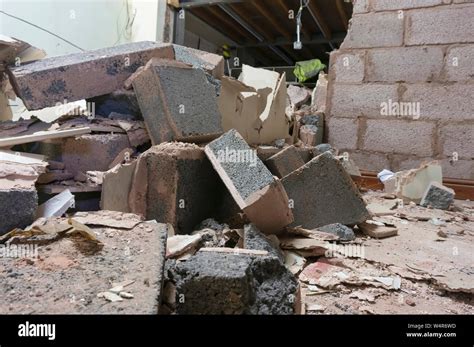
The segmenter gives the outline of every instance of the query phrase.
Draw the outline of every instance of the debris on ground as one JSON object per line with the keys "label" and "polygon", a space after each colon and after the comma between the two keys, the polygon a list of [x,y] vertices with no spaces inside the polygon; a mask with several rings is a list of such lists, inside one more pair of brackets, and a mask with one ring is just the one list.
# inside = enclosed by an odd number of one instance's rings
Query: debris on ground
{"label": "debris on ground", "polygon": [[[367,173],[359,169],[357,156],[325,143],[327,87],[331,80],[321,71],[313,92],[305,86],[286,82],[286,74],[245,65],[238,80],[224,75],[224,57],[177,45],[141,42],[59,57],[44,58],[40,51],[19,40],[1,38],[0,66],[8,71],[8,77],[0,70],[2,86],[0,101],[18,99],[25,106],[21,112],[0,114],[0,245],[38,251],[30,257],[4,257],[0,264],[0,292],[4,293],[0,314],[328,314],[433,313],[472,313],[474,212],[472,202],[455,200],[460,190],[444,179],[441,163],[430,161],[410,170],[395,172],[385,170],[371,177],[384,191],[355,184],[368,178]],[[301,79],[318,71],[322,65],[311,65],[309,71],[300,65]],[[13,66],[13,55],[22,55],[31,62]],[[123,65],[124,53],[131,65]]]}

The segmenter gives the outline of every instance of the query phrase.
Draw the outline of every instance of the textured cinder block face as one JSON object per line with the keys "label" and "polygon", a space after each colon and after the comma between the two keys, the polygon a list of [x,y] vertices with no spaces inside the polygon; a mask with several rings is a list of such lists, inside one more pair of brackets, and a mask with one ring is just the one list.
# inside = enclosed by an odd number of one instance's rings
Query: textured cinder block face
{"label": "textured cinder block face", "polygon": [[185,300],[177,300],[177,313],[182,314],[293,314],[293,304],[296,291],[296,281],[294,277],[277,258],[269,256],[259,256],[204,252],[199,252],[194,256],[177,266],[174,276],[177,283],[177,299],[183,295]]}
{"label": "textured cinder block face", "polygon": [[[89,226],[104,246],[99,249],[87,244],[87,252],[78,251],[78,241],[70,237],[64,237],[56,241],[38,245],[38,255],[45,259],[54,260],[47,266],[18,266],[18,258],[3,258],[0,270],[1,281],[0,286],[2,293],[9,293],[7,305],[4,295],[0,309],[0,314],[24,314],[27,310],[42,314],[136,314],[156,315],[161,301],[167,237],[170,226],[151,221],[141,223],[129,230],[95,226]],[[132,284],[125,286],[123,291],[134,294],[133,299],[125,299],[119,302],[109,302],[97,294],[105,292],[113,287],[112,283],[123,283],[131,280]],[[24,278],[34,278],[36,282],[34,287],[37,293],[42,293],[40,301],[37,295],[31,295],[31,283]],[[83,298],[87,304],[78,304],[79,300],[73,301],[70,297]],[[57,221],[63,225],[68,223],[67,217]],[[131,216],[119,215],[115,218],[127,219]],[[15,272],[18,276],[7,276]],[[14,294],[9,288],[16,288]],[[128,257],[124,251],[131,252]],[[61,263],[53,261],[60,258]],[[50,225],[58,225],[50,221]],[[85,247],[83,243],[79,247]]]}
{"label": "textured cinder block face", "polygon": [[359,116],[376,117],[380,117],[381,113],[381,104],[390,100],[393,102],[399,101],[398,90],[398,86],[395,84],[391,85],[375,83],[357,85],[341,84],[335,83],[333,86],[333,93],[330,101],[331,107],[330,114],[334,116],[343,117],[355,117]]}
{"label": "textured cinder block face", "polygon": [[397,12],[388,12],[384,13],[376,13],[360,14],[353,16],[351,27],[346,38],[341,46],[341,49],[358,48],[383,47],[401,46],[403,43],[404,22],[403,18],[400,18]]}
{"label": "textured cinder block face", "polygon": [[370,151],[377,151],[384,152],[389,150],[394,153],[415,154],[421,156],[425,155],[428,156],[433,154],[432,143],[435,132],[435,125],[424,121],[414,121],[410,122],[399,120],[371,120],[367,121],[366,133],[364,135],[364,142],[363,149]]}
{"label": "textured cinder block face", "polygon": [[326,225],[336,223],[340,223],[346,225],[353,225],[361,222],[367,219],[368,212],[362,199],[357,189],[351,179],[338,160],[333,157],[330,153],[327,152],[315,158],[307,164],[293,173],[281,180],[290,200],[290,204],[294,205],[293,212],[295,220],[292,225],[299,226],[306,228],[315,228]]}
{"label": "textured cinder block face", "polygon": [[1,218],[0,225],[0,235],[8,232],[15,228],[23,228],[29,225],[34,221],[36,210],[38,206],[38,199],[36,189],[11,189],[9,190],[0,190],[0,214]]}
{"label": "textured cinder block face", "polygon": [[441,47],[398,47],[396,48],[374,49],[368,51],[367,70],[367,81],[372,82],[395,82],[404,81],[413,83],[434,81],[438,79],[442,70],[444,59],[444,54]]}
{"label": "textured cinder block face", "polygon": [[428,7],[443,4],[443,0],[374,0],[372,3],[372,9],[376,11],[382,11],[397,10],[415,8]]}
{"label": "textured cinder block face", "polygon": [[54,106],[59,102],[63,103],[65,99],[70,102],[102,95],[110,93],[122,87],[124,81],[141,66],[145,65],[153,57],[174,59],[174,52],[171,45],[152,42],[137,42],[99,50],[48,58],[16,67],[9,67],[9,73],[16,91],[29,110],[34,110]]}
{"label": "textured cinder block face", "polygon": [[[196,145],[177,143],[168,143],[153,148],[144,155],[146,161],[148,181],[147,196],[147,219],[154,219],[172,224],[175,228],[177,233],[183,234],[192,232],[195,226],[215,213],[220,192],[222,192],[222,184],[205,155],[203,150]],[[136,181],[141,179],[137,176]]]}
{"label": "textured cinder block face", "polygon": [[294,146],[290,146],[270,158],[265,162],[267,166],[273,174],[281,178],[289,174],[305,164],[301,156]]}
{"label": "textured cinder block face", "polygon": [[410,12],[407,18],[410,24],[405,35],[405,44],[410,45],[439,44],[462,43],[472,42],[472,38],[474,34],[474,21],[471,19],[474,18],[474,5],[470,4],[463,6],[457,6],[441,8],[423,9]]}
{"label": "textured cinder block face", "polygon": [[365,68],[365,51],[359,51],[357,52],[336,52],[331,54],[331,65],[332,71],[335,75],[335,82],[353,83],[362,82],[364,78]]}
{"label": "textured cinder block face", "polygon": [[164,61],[151,61],[144,70],[133,80],[133,86],[137,96],[141,111],[146,123],[153,145],[168,141],[177,140],[186,140],[202,141],[209,140],[218,136],[222,133],[221,119],[218,109],[214,85],[209,83],[204,71],[174,62]]}
{"label": "textured cinder block face", "polygon": [[195,68],[199,68],[203,69],[214,77],[220,79],[224,74],[224,59],[222,56],[202,51],[187,47],[174,44],[173,46],[176,60],[191,65]]}
{"label": "textured cinder block face", "polygon": [[220,166],[225,173],[229,178],[236,191],[242,200],[246,200],[252,194],[273,183],[274,179],[271,173],[257,156],[255,151],[251,149],[238,133],[233,129],[206,146],[206,151],[210,151],[218,160]]}
{"label": "textured cinder block face", "polygon": [[99,135],[84,135],[74,138],[69,138],[64,141],[62,147],[62,160],[65,165],[65,169],[69,172],[75,175],[79,172],[94,171],[107,171],[112,162],[122,150],[130,147],[130,143],[126,134],[101,134]]}
{"label": "textured cinder block face", "polygon": [[328,122],[328,138],[330,143],[336,148],[341,150],[357,149],[358,133],[358,119],[350,118],[337,118],[333,117]]}
{"label": "textured cinder block face", "polygon": [[257,227],[253,224],[249,224],[244,227],[244,240],[243,244],[245,249],[254,250],[260,250],[267,251],[270,256],[276,257],[282,261],[284,261],[284,257],[281,251],[275,247],[265,235],[259,231]]}
{"label": "textured cinder block face", "polygon": [[422,198],[420,205],[426,207],[431,206],[432,208],[446,210],[453,204],[454,200],[455,193],[453,190],[433,181],[426,191]]}

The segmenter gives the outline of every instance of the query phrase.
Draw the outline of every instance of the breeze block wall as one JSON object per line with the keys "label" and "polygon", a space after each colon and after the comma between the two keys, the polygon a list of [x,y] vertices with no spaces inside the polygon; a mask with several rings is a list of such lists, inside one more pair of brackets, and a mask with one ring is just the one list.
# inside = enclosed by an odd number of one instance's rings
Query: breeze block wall
{"label": "breeze block wall", "polygon": [[348,34],[340,49],[331,54],[327,103],[327,125],[328,141],[343,152],[347,152],[362,170],[377,171],[387,168],[397,171],[416,167],[425,160],[436,159],[442,162],[444,178],[474,179],[474,0],[354,0],[354,11]]}

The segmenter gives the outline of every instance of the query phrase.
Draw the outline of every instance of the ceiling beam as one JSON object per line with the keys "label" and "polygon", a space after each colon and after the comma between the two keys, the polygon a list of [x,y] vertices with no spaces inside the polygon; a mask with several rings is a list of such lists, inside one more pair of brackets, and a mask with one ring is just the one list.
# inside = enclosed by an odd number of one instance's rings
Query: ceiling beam
{"label": "ceiling beam", "polygon": [[288,33],[288,31],[283,28],[281,24],[272,15],[268,13],[268,10],[264,7],[260,1],[255,1],[251,4],[256,8],[258,13],[263,17],[269,21],[270,23],[280,34],[288,39],[292,39],[292,35]]}
{"label": "ceiling beam", "polygon": [[[314,21],[320,30],[323,34],[325,38],[330,39],[331,39],[332,34],[330,29],[324,19],[320,11],[316,6],[314,2],[315,1],[309,1],[309,3],[308,10]],[[332,49],[336,49],[330,41],[328,43],[331,47]]]}
{"label": "ceiling beam", "polygon": [[[264,42],[265,40],[263,36],[261,35],[241,17],[231,8],[226,4],[218,4],[219,7],[231,17],[240,25],[251,34],[260,42]],[[290,58],[283,52],[279,49],[271,45],[268,45],[271,50],[289,65],[293,65],[294,61]]]}
{"label": "ceiling beam", "polygon": [[244,1],[242,0],[190,0],[181,0],[177,1],[175,0],[176,4],[171,3],[173,6],[183,8],[193,8],[207,6],[212,5],[223,4],[236,3]]}
{"label": "ceiling beam", "polygon": [[345,10],[345,8],[342,0],[336,0],[336,4],[339,15],[343,23],[344,27],[347,32],[348,29],[348,25],[349,19]]}
{"label": "ceiling beam", "polygon": [[[326,39],[323,35],[319,34],[313,36],[309,38],[305,38],[301,40],[304,45],[320,45],[332,43],[332,44],[344,42],[343,41],[346,35],[345,31],[340,33],[335,33],[331,39]],[[256,43],[252,42],[246,42],[241,45],[237,46],[243,48],[252,47],[259,47],[272,45],[273,46],[279,46],[292,45],[294,41],[284,38],[279,38],[273,41],[264,41]]]}

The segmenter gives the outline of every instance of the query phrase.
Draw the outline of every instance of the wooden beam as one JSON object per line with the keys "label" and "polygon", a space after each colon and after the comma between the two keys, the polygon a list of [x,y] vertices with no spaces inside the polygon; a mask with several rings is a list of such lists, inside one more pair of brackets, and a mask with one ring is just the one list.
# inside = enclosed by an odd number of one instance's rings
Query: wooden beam
{"label": "wooden beam", "polygon": [[291,40],[292,39],[292,35],[288,33],[288,31],[283,28],[281,23],[278,23],[278,22],[272,15],[268,13],[268,10],[264,7],[260,1],[255,1],[251,4],[253,4],[259,14],[269,21],[272,26],[276,30],[284,37]]}
{"label": "wooden beam", "polygon": [[219,25],[224,22],[225,24],[226,30],[233,30],[237,32],[241,36],[254,42],[257,42],[257,40],[238,24],[236,25],[235,21],[217,6],[210,6],[205,9],[210,12],[216,19],[216,23]]}
{"label": "wooden beam", "polygon": [[190,12],[208,25],[213,28],[217,31],[222,33],[225,36],[229,37],[231,40],[240,44],[248,40],[250,40],[248,36],[240,33],[238,29],[234,26],[232,30],[225,25],[218,28],[221,18],[217,17],[213,14],[211,12],[207,11],[203,8],[193,8]]}
{"label": "wooden beam", "polygon": [[349,19],[345,10],[345,8],[342,0],[336,0],[336,4],[339,15],[343,23],[344,27],[347,32],[348,29],[348,25]]}
{"label": "wooden beam", "polygon": [[320,30],[327,39],[330,39],[332,35],[330,30],[320,11],[315,4],[315,1],[309,1],[309,11]]}

